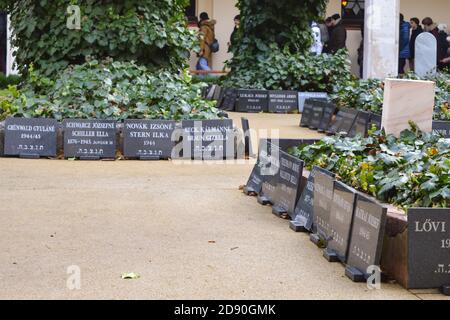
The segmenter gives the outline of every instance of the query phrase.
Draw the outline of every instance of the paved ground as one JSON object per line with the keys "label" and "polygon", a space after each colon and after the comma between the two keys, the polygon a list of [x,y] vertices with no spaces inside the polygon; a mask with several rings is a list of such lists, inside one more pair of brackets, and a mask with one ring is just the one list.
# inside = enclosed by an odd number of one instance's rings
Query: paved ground
{"label": "paved ground", "polygon": [[[394,284],[384,284],[381,291],[369,291],[364,284],[354,284],[345,277],[342,265],[328,263],[321,257],[321,252],[310,243],[308,237],[289,231],[288,222],[272,216],[270,208],[259,206],[254,198],[246,197],[237,188],[245,182],[252,168],[251,164],[177,164],[170,162],[139,162],[135,161],[93,162],[4,159],[0,160],[0,299],[22,298],[43,299],[303,299],[396,299],[443,298],[434,291],[409,292]],[[283,125],[283,136],[305,136],[310,133],[295,126],[299,116],[273,116],[250,115],[252,127],[263,127],[267,117],[277,118]],[[67,290],[67,267],[77,265],[81,271],[81,290]],[[136,272],[142,277],[136,280],[121,280],[121,274],[125,272]]]}

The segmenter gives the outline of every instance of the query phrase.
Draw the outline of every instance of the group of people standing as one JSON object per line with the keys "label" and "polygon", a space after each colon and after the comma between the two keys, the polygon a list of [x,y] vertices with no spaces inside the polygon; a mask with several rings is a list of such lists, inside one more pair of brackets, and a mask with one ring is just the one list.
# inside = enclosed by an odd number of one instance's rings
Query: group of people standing
{"label": "group of people standing", "polygon": [[345,27],[342,22],[341,16],[339,14],[335,14],[319,24],[312,22],[312,31],[314,40],[313,45],[311,48],[311,52],[315,54],[319,55],[323,53],[329,53],[334,54],[341,49],[346,48],[347,32]]}
{"label": "group of people standing", "polygon": [[[198,60],[196,68],[197,70],[206,71],[211,71],[212,61],[212,55],[219,51],[219,45],[217,40],[215,36],[215,30],[216,20],[211,20],[207,12],[202,12],[199,17],[199,21],[198,26],[201,34],[200,43],[200,51],[198,55]],[[240,15],[234,16],[234,29],[231,35],[230,40],[228,43],[228,51],[230,51],[231,47],[236,44],[236,40],[238,35],[238,31],[240,26]]]}
{"label": "group of people standing", "polygon": [[450,67],[450,38],[447,29],[447,25],[434,23],[433,19],[429,17],[424,18],[421,25],[420,21],[417,17],[411,18],[409,22],[405,21],[403,14],[400,14],[400,28],[399,51],[399,74],[404,74],[405,72],[406,62],[409,61],[409,66],[412,71],[414,71],[414,63],[416,55],[415,48],[417,37],[424,32],[429,32],[436,38],[437,44],[437,64],[438,70],[443,70]]}

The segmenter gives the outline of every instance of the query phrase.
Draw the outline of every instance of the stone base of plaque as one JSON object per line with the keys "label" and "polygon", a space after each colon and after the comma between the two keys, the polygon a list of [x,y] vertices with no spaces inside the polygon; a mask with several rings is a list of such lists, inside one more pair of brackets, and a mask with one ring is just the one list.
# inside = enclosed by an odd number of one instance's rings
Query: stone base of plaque
{"label": "stone base of plaque", "polygon": [[338,256],[334,251],[327,248],[323,250],[323,256],[328,262],[333,263],[340,262],[340,260]]}
{"label": "stone base of plaque", "polygon": [[139,160],[142,161],[157,161],[162,159],[158,156],[139,156]]}
{"label": "stone base of plaque", "polygon": [[364,273],[357,269],[353,267],[349,266],[347,266],[345,270],[345,275],[354,282],[360,283],[362,282],[366,282],[366,278]]}
{"label": "stone base of plaque", "polygon": [[24,159],[40,159],[40,155],[36,154],[21,154],[20,153],[19,158]]}
{"label": "stone base of plaque", "polygon": [[84,161],[95,161],[100,160],[100,157],[96,156],[81,156],[80,155],[79,160]]}
{"label": "stone base of plaque", "polygon": [[278,206],[274,206],[273,208],[272,206],[272,213],[278,217],[284,219],[288,217],[288,215],[287,211],[283,208]]}
{"label": "stone base of plaque", "polygon": [[310,241],[314,243],[317,247],[322,248],[326,247],[325,246],[325,243],[321,237],[317,234],[311,234],[310,237]]}
{"label": "stone base of plaque", "polygon": [[291,221],[289,225],[290,229],[296,232],[303,233],[307,233],[308,231],[305,226],[305,225],[296,221]]}
{"label": "stone base of plaque", "polygon": [[257,192],[253,188],[245,186],[243,189],[243,193],[247,195],[248,196],[257,196]]}
{"label": "stone base of plaque", "polygon": [[270,205],[272,204],[270,200],[267,197],[260,195],[257,198],[257,202],[262,205],[267,206],[265,205]]}
{"label": "stone base of plaque", "polygon": [[441,293],[447,296],[450,296],[450,285],[445,286],[441,287]]}

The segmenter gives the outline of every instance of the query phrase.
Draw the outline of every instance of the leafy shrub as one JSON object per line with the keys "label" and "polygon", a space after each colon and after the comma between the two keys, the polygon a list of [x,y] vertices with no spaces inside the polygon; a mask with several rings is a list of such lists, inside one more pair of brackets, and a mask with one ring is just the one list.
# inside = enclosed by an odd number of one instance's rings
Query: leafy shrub
{"label": "leafy shrub", "polygon": [[17,90],[16,86],[9,86],[8,89],[0,90],[0,120],[5,119],[5,118],[13,115],[17,112],[17,108],[15,106],[14,101],[20,96],[20,92]]}
{"label": "leafy shrub", "polygon": [[268,54],[267,58],[261,61],[253,61],[246,67],[234,70],[224,81],[225,86],[253,89],[284,90],[313,91],[318,91],[333,92],[333,85],[339,82],[349,80],[351,76],[350,69],[350,64],[346,51],[342,51],[335,55],[323,54],[319,56],[301,53],[291,54],[286,50],[281,52],[272,44],[273,51]]}
{"label": "leafy shrub", "polygon": [[[300,86],[303,81],[294,79],[298,67],[305,67],[308,74],[300,79],[310,79],[313,84],[311,90],[316,90],[317,86],[315,82],[324,73],[315,69],[317,60],[309,59],[309,49],[312,43],[312,37],[310,23],[317,20],[325,11],[328,0],[240,0],[237,5],[241,14],[241,26],[237,35],[236,44],[232,47],[233,59],[227,62],[227,67],[231,69],[226,85],[244,88],[287,89],[293,88],[300,89],[309,86],[305,83]],[[293,70],[290,70],[290,63],[294,63]],[[337,70],[337,67],[329,70]],[[329,59],[325,57],[325,62]]]}
{"label": "leafy shrub", "polygon": [[150,73],[146,67],[137,65],[133,62],[115,62],[109,59],[101,62],[93,60],[82,65],[72,66],[58,76],[54,81],[44,77],[32,69],[28,86],[24,88],[23,93],[14,102],[16,109],[13,116],[30,117],[49,117],[58,119],[71,118],[122,119],[131,118],[170,119],[178,120],[185,119],[203,119],[218,118],[218,109],[214,108],[214,103],[202,100],[200,94],[203,84],[192,84],[190,75],[186,72],[180,75],[166,70]]}
{"label": "leafy shrub", "polygon": [[[52,0],[2,0],[1,4],[6,5],[11,15],[11,22],[13,29],[13,45],[18,48],[16,59],[20,70],[24,74],[28,65],[34,63],[36,70],[42,70],[45,75],[55,75],[71,64],[82,64],[89,55],[99,59],[110,57],[122,61],[135,61],[148,67],[170,67],[175,70],[182,69],[188,59],[190,50],[195,47],[198,36],[187,28],[184,12],[188,0],[152,1],[129,0],[125,1],[81,0]],[[69,4],[77,4],[81,9],[81,30],[72,30],[67,28],[67,21],[70,16],[67,10]]]}
{"label": "leafy shrub", "polygon": [[[374,79],[366,80],[351,79],[347,81],[337,81],[334,87],[333,93],[331,96],[332,100],[340,107],[348,107],[360,110],[370,111],[376,114],[381,114],[383,105],[384,95],[384,85],[382,81]],[[435,109],[434,116],[434,120],[450,120],[450,109],[448,101],[450,94],[450,86],[448,82],[450,79],[450,75],[446,73],[439,73],[433,76],[428,76],[421,78],[412,73],[408,73],[401,78],[415,80],[428,80],[436,83]]]}
{"label": "leafy shrub", "polygon": [[361,110],[370,111],[376,114],[381,114],[384,96],[384,85],[382,81],[377,79],[363,80],[358,80],[354,79],[349,81],[337,81],[334,87],[334,91],[330,98],[340,107],[347,107]]}
{"label": "leafy shrub", "polygon": [[413,125],[411,130],[405,130],[399,138],[379,132],[371,132],[368,138],[357,137],[353,138],[345,138],[341,136],[327,137],[314,145],[301,147],[291,150],[294,155],[305,161],[308,168],[316,165],[336,173],[338,178],[348,184],[381,200],[404,208],[413,207],[450,207],[450,139],[444,139],[434,134],[421,132]]}
{"label": "leafy shrub", "polygon": [[12,75],[6,76],[5,74],[1,73],[0,74],[0,89],[6,89],[10,86],[15,86],[19,85],[21,81],[21,77],[17,75]]}

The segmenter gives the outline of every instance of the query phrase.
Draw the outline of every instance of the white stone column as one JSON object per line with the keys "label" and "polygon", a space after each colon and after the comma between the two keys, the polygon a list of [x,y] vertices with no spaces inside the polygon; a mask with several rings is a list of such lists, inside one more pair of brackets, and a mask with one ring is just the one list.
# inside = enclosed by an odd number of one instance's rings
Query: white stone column
{"label": "white stone column", "polygon": [[387,77],[396,77],[398,74],[399,50],[399,30],[400,0],[365,0],[365,21],[364,44],[364,79],[372,78],[383,79]]}
{"label": "white stone column", "polygon": [[17,74],[18,72],[17,68],[14,67],[14,64],[15,60],[13,54],[14,49],[13,49],[11,45],[11,41],[12,31],[10,27],[10,21],[9,16],[8,14],[7,25],[7,48],[6,69],[6,74],[8,75],[13,74]]}

